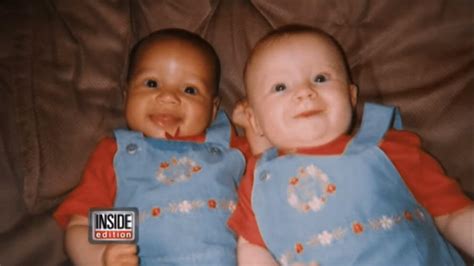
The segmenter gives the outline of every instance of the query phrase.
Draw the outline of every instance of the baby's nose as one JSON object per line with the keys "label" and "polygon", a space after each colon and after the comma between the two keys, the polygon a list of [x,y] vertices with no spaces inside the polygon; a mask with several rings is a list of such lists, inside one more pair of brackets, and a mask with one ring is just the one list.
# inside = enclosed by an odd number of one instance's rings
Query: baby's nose
{"label": "baby's nose", "polygon": [[296,93],[296,98],[299,100],[307,99],[308,98],[310,99],[315,97],[316,96],[316,92],[315,91],[311,86],[307,85],[302,85],[298,87]]}
{"label": "baby's nose", "polygon": [[155,98],[158,102],[163,103],[172,104],[176,104],[180,102],[180,100],[177,94],[173,91],[166,90],[162,90],[156,93]]}

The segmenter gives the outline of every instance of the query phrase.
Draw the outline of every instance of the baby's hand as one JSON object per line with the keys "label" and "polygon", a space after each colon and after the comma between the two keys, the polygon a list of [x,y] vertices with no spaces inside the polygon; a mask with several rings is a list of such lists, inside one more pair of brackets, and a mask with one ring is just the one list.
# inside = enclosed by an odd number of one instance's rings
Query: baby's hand
{"label": "baby's hand", "polygon": [[104,265],[109,266],[109,265],[138,266],[139,262],[137,254],[137,246],[134,244],[108,244],[105,249],[103,255],[103,259]]}

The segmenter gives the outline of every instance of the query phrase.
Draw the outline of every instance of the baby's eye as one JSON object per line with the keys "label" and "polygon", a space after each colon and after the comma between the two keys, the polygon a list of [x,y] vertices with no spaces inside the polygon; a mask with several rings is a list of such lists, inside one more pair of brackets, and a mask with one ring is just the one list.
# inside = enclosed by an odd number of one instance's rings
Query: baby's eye
{"label": "baby's eye", "polygon": [[320,75],[316,75],[314,79],[314,82],[317,83],[322,83],[326,81],[327,81],[327,77],[325,75],[319,74]]}
{"label": "baby's eye", "polygon": [[185,93],[193,95],[196,95],[198,91],[195,87],[193,87],[189,86],[185,88],[184,91]]}
{"label": "baby's eye", "polygon": [[286,85],[282,83],[279,83],[273,86],[273,91],[278,92],[279,92],[283,91],[287,89],[287,86]]}
{"label": "baby's eye", "polygon": [[158,86],[158,82],[154,80],[150,79],[149,79],[145,81],[145,86],[151,88],[157,88]]}

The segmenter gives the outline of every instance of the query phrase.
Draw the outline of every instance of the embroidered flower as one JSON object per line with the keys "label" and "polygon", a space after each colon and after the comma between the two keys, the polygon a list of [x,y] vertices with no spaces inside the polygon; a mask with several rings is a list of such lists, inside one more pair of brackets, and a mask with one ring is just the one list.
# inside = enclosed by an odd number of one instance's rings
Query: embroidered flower
{"label": "embroidered flower", "polygon": [[380,220],[380,225],[381,225],[383,229],[387,230],[392,228],[394,224],[394,223],[393,219],[390,218],[384,215]]}
{"label": "embroidered flower", "polygon": [[301,243],[297,243],[295,246],[295,249],[296,253],[300,254],[301,253],[303,252],[304,248],[304,247]]}
{"label": "embroidered flower", "polygon": [[161,211],[161,209],[157,207],[153,208],[152,209],[152,216],[155,216],[156,217],[160,215]]}
{"label": "embroidered flower", "polygon": [[291,178],[289,183],[292,185],[294,185],[298,184],[299,180],[297,177],[292,177],[294,178]]}
{"label": "embroidered flower", "polygon": [[296,207],[297,207],[297,206],[299,202],[299,200],[296,194],[295,193],[291,193],[288,198],[288,201],[291,206]]}
{"label": "embroidered flower", "polygon": [[228,207],[228,208],[232,213],[236,208],[236,203],[234,201],[230,201]]}
{"label": "embroidered flower", "polygon": [[216,201],[214,199],[210,199],[209,201],[208,199],[208,207],[212,209],[215,209],[217,205]]}
{"label": "embroidered flower", "polygon": [[192,206],[189,202],[185,200],[186,201],[180,202],[178,206],[178,210],[181,212],[187,213],[191,211],[192,207]]}
{"label": "embroidered flower", "polygon": [[178,159],[174,159],[174,161],[175,163],[173,164],[180,164],[185,165],[183,164],[188,164],[192,165],[193,163],[192,161],[185,157],[182,157]]}
{"label": "embroidered flower", "polygon": [[288,259],[289,255],[287,254],[283,254],[280,258],[279,260],[281,265],[284,266],[288,266],[289,264],[289,257]]}
{"label": "embroidered flower", "polygon": [[424,220],[425,217],[423,213],[420,209],[416,209],[416,211],[415,211],[417,216],[420,220]]}
{"label": "embroidered flower", "polygon": [[326,231],[321,232],[323,233],[318,234],[318,236],[317,237],[321,245],[326,246],[326,245],[330,245],[333,239],[333,235]]}
{"label": "embroidered flower", "polygon": [[413,220],[413,216],[411,212],[407,211],[405,211],[404,214],[405,219],[409,221],[412,221]]}
{"label": "embroidered flower", "polygon": [[[157,175],[157,179],[160,181],[165,182],[163,181],[167,180],[166,176],[162,173],[158,173]],[[171,183],[174,181],[168,180],[169,183]]]}
{"label": "embroidered flower", "polygon": [[318,173],[319,172],[315,165],[310,165],[305,168],[307,169],[305,169],[307,174],[312,176],[316,176]]}
{"label": "embroidered flower", "polygon": [[295,261],[295,256],[292,254],[288,252],[280,256],[279,262],[281,266],[319,266],[321,265],[317,262],[313,261],[305,263],[306,262],[301,262]]}
{"label": "embroidered flower", "polygon": [[326,186],[326,192],[331,193],[335,192],[336,190],[336,186],[334,184],[330,184]]}
{"label": "embroidered flower", "polygon": [[355,222],[354,224],[353,222],[352,229],[355,234],[361,234],[364,230],[364,228],[362,224],[358,222]]}
{"label": "embroidered flower", "polygon": [[308,204],[310,208],[314,211],[316,211],[320,210],[323,204],[324,204],[324,200],[320,198],[316,197],[313,197],[311,201]]}
{"label": "embroidered flower", "polygon": [[329,180],[328,176],[323,172],[320,170],[319,171],[319,175],[320,179],[322,182],[327,183]]}

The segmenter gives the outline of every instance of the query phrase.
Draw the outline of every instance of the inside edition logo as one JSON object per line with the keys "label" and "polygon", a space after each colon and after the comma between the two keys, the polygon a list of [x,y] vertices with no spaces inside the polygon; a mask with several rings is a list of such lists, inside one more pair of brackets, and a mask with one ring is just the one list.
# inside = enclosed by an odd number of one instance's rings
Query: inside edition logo
{"label": "inside edition logo", "polygon": [[89,213],[89,241],[92,243],[114,242],[131,243],[136,243],[138,239],[137,230],[137,224],[138,210],[135,208],[113,208],[111,209],[91,209]]}

